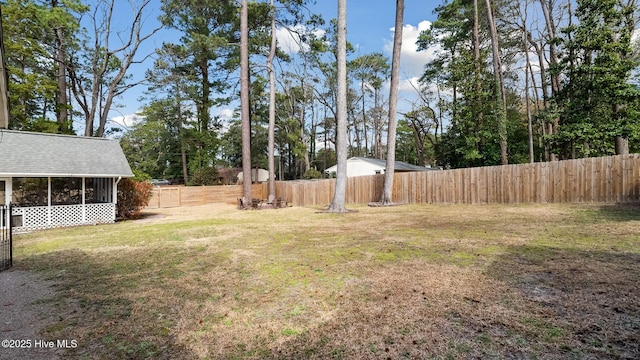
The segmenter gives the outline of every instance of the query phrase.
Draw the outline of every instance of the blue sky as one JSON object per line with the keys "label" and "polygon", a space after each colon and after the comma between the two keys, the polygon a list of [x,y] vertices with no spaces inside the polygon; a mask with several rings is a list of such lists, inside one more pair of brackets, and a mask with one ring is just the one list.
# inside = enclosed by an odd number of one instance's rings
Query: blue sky
{"label": "blue sky", "polygon": [[[393,39],[390,30],[395,24],[395,0],[347,0],[347,28],[349,41],[368,49],[381,49],[387,40]],[[404,23],[416,26],[424,20],[434,21],[433,9],[442,2],[440,1],[406,0],[405,4]],[[312,7],[328,19],[337,17],[337,0],[318,0],[317,4]]]}
{"label": "blue sky", "polygon": [[[347,0],[347,37],[356,49],[355,56],[376,52],[383,52],[390,58],[393,35],[392,29],[395,21],[395,0]],[[434,19],[433,10],[442,1],[405,0],[405,4],[401,74],[402,80],[399,104],[400,111],[406,110],[415,99],[415,92],[409,82],[414,82],[419,77],[424,64],[432,58],[432,54],[428,52],[417,52],[415,44],[416,37],[420,31],[427,28]],[[118,102],[125,106],[114,111],[111,115],[116,122],[121,123],[124,117],[125,123],[129,125],[133,123],[133,116],[144,104],[136,101],[145,89],[140,86],[131,90]],[[312,12],[322,14],[326,20],[337,17],[337,0],[317,0],[317,4],[309,6]],[[151,49],[160,46],[163,41],[170,41],[165,33],[157,36],[146,45]],[[149,15],[148,22],[151,27],[154,18],[159,14],[159,1],[152,1],[157,4]],[[214,109],[214,115],[221,114],[229,114],[231,109]],[[140,66],[135,69],[135,76],[142,76],[144,72],[144,66]]]}
{"label": "blue sky", "polygon": [[[395,0],[347,0],[347,38],[357,49],[356,55],[382,51],[390,57],[393,38],[393,29],[395,22]],[[424,52],[416,52],[415,42],[419,31],[426,28],[435,18],[432,11],[442,1],[406,0],[405,4],[403,38],[402,65],[402,73],[411,76],[417,76],[424,64],[429,58],[429,54]],[[337,1],[319,0],[314,7],[328,19],[337,17]]]}

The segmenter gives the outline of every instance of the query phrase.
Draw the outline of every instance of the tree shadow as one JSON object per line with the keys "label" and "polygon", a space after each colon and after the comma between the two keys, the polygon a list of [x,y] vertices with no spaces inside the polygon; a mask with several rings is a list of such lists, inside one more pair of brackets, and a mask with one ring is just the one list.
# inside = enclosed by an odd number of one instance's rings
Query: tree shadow
{"label": "tree shadow", "polygon": [[[559,335],[555,340],[562,350],[578,358],[608,358],[631,359],[640,358],[640,293],[640,255],[633,253],[579,250],[540,246],[513,246],[488,267],[487,274],[507,284],[518,292],[539,312],[544,315],[549,329],[557,329]],[[620,219],[619,213],[620,207],[604,207],[603,214],[610,212],[615,219]]]}
{"label": "tree shadow", "polygon": [[[599,251],[579,251],[540,246],[512,246],[483,271],[461,267],[419,265],[411,271],[384,269],[384,279],[362,278],[367,290],[360,289],[350,296],[347,292],[340,302],[341,310],[330,319],[271,348],[263,357],[272,359],[333,358],[506,358],[517,359],[540,358],[557,359],[572,358],[583,359],[640,359],[640,254]],[[453,288],[446,287],[451,282],[456,283]],[[434,278],[446,274],[442,279]]]}
{"label": "tree shadow", "polygon": [[617,204],[607,204],[603,205],[598,208],[599,214],[605,219],[611,221],[616,221],[620,222],[629,221],[640,221],[640,203],[621,203]]}

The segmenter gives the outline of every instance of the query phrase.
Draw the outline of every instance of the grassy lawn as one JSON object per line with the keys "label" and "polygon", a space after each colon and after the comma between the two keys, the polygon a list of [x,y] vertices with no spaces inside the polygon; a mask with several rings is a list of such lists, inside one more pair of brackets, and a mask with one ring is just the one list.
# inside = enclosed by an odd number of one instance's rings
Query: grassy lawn
{"label": "grassy lawn", "polygon": [[149,210],[145,219],[108,225],[41,231],[15,237],[15,268],[38,271],[59,284],[58,298],[53,302],[59,321],[44,329],[44,339],[78,339],[79,346],[68,353],[71,358],[159,359],[330,359],[585,358],[640,358],[640,207],[600,205],[460,206],[401,206],[386,208],[351,207],[358,211],[340,215],[320,213],[318,208],[293,208],[244,212],[227,205]]}

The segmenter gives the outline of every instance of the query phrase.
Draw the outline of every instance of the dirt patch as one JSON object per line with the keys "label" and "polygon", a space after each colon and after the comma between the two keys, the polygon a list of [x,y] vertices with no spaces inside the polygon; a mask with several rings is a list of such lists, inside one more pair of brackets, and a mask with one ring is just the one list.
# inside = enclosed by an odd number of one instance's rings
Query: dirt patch
{"label": "dirt patch", "polygon": [[[0,353],[0,359],[22,360],[59,359],[60,353],[57,348],[57,339],[48,339],[42,333],[43,329],[54,322],[53,311],[53,302],[56,297],[55,282],[45,280],[38,276],[28,271],[11,270],[0,272],[0,283],[2,287],[0,291],[0,339],[3,343]],[[52,340],[56,345],[52,348],[46,348]],[[4,341],[9,339],[9,345]]]}
{"label": "dirt patch", "polygon": [[137,224],[145,224],[149,223],[153,224],[162,223],[167,223],[179,221],[198,220],[210,219],[214,216],[218,216],[222,214],[235,213],[239,212],[235,206],[227,204],[217,203],[204,205],[166,208],[144,209],[140,219],[131,220]]}
{"label": "dirt patch", "polygon": [[140,219],[135,219],[136,223],[142,224],[147,223],[156,223],[158,222],[165,217],[163,214],[153,213],[143,213],[143,214]]}
{"label": "dirt patch", "polygon": [[545,315],[545,320],[548,324],[565,330],[564,343],[580,356],[593,356],[599,358],[637,359],[640,354],[640,309],[637,286],[640,275],[640,257],[636,254],[593,251],[581,251],[542,247],[517,247],[504,255],[490,270],[492,274],[512,285],[521,292],[524,299],[538,307]]}

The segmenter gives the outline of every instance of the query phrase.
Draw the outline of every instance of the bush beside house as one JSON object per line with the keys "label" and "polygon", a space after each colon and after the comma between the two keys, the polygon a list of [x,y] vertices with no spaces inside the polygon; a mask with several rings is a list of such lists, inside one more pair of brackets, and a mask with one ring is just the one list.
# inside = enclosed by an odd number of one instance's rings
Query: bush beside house
{"label": "bush beside house", "polygon": [[121,180],[118,186],[117,219],[135,219],[140,217],[142,209],[148,205],[152,194],[153,185],[134,170],[135,176],[134,178],[125,178]]}

